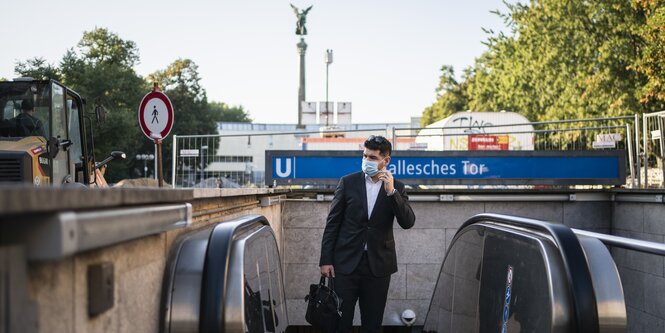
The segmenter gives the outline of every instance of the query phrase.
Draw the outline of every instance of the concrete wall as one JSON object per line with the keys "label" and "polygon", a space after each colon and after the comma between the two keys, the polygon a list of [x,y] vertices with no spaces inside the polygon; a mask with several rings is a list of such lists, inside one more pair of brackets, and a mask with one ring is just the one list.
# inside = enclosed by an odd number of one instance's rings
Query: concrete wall
{"label": "concrete wall", "polygon": [[[186,191],[163,191],[161,195],[150,198],[151,190],[138,190],[123,191],[121,197],[134,198],[142,204],[169,202],[191,202],[193,207],[193,222],[190,227],[141,238],[82,253],[52,262],[27,262],[16,260],[9,263],[5,255],[20,252],[19,246],[5,247],[0,241],[0,288],[9,280],[3,281],[3,266],[13,270],[24,268],[28,285],[9,281],[8,288],[17,287],[24,289],[27,296],[17,300],[29,305],[36,304],[35,320],[19,323],[22,332],[158,332],[159,312],[163,274],[171,245],[178,235],[209,225],[249,214],[262,214],[270,221],[281,249],[282,235],[280,202],[264,207],[260,202],[262,197],[276,195],[268,190],[231,190],[221,189]],[[114,271],[114,304],[112,308],[94,317],[88,315],[87,269],[89,265],[103,263],[112,262]],[[124,200],[113,197],[120,192],[106,193],[94,190],[67,191],[67,203],[60,205],[53,203],[55,199],[37,191],[36,197],[44,197],[46,201],[42,206],[57,208],[63,206],[67,209],[76,210],[76,200],[80,201],[85,209],[94,209],[89,200],[99,199],[98,207],[110,208],[127,205]],[[13,206],[13,215],[0,215],[0,227],[8,227],[9,219],[20,222],[24,214],[31,215],[31,205],[40,203],[23,202],[24,210]],[[5,299],[0,297],[0,309],[16,307],[15,301],[4,305]],[[12,322],[12,318],[0,317],[0,321]],[[108,197],[110,201],[103,201],[102,197]],[[45,214],[51,210],[42,208]]]}
{"label": "concrete wall", "polygon": [[[217,189],[192,191],[116,190],[97,191],[4,189],[0,193],[0,230],[24,215],[65,210],[85,210],[170,202],[191,202],[194,210],[193,225],[186,230],[176,230],[78,254],[55,262],[32,262],[20,265],[22,255],[16,246],[7,247],[0,242],[0,285],[18,286],[19,292],[0,290],[0,322],[8,319],[2,316],[17,311],[13,298],[19,299],[25,323],[19,326],[27,332],[94,332],[98,331],[139,332],[157,332],[162,277],[168,252],[178,235],[215,223],[252,213],[265,215],[270,222],[277,238],[282,260],[290,325],[306,325],[304,297],[310,284],[319,281],[318,262],[321,238],[330,201],[291,199],[265,207],[260,204],[261,198],[277,195],[267,190],[235,190]],[[611,201],[609,194],[605,199],[570,201],[500,201],[504,194],[495,194],[494,198],[478,201],[431,202],[411,201],[417,218],[415,228],[404,231],[397,227],[395,231],[399,271],[392,277],[384,323],[391,326],[399,322],[399,315],[406,307],[415,310],[418,316],[417,325],[422,325],[445,252],[459,226],[470,217],[479,213],[501,213],[547,220],[582,229],[659,242],[665,241],[665,206],[661,203]],[[665,260],[661,257],[613,248],[612,252],[620,272],[628,308],[629,332],[665,332]],[[113,308],[95,317],[87,316],[87,266],[109,261],[114,264],[115,288]]]}
{"label": "concrete wall", "polygon": [[[555,202],[411,202],[417,219],[415,226],[408,230],[403,230],[396,224],[395,234],[398,263],[398,272],[392,276],[387,305],[384,317],[384,325],[401,325],[399,317],[402,311],[409,308],[417,313],[417,325],[423,325],[431,297],[446,250],[458,228],[471,216],[481,213],[500,213],[546,220],[565,224],[572,227],[593,231],[609,233],[612,213],[612,203],[606,201]],[[282,260],[284,267],[286,285],[285,289],[291,325],[307,325],[304,316],[306,308],[304,297],[308,293],[309,284],[316,283],[320,277],[318,265],[321,239],[330,202],[322,202],[310,200],[292,200],[284,203],[282,220],[285,240]],[[356,308],[355,324],[360,325],[359,316]]]}
{"label": "concrete wall", "polygon": [[[633,251],[617,248],[613,248],[612,253],[620,273],[627,305],[629,332],[636,333],[665,332],[665,261],[662,256],[640,253]],[[661,203],[642,203],[618,202],[613,205],[612,233],[613,235],[663,243],[665,239],[665,206]]]}

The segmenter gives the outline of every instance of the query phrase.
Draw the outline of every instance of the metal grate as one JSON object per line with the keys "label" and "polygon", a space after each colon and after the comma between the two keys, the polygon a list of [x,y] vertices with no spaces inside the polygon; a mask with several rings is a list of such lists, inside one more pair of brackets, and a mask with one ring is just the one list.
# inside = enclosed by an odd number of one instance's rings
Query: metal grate
{"label": "metal grate", "polygon": [[0,158],[0,182],[18,182],[22,181],[22,163],[21,159],[15,158]]}

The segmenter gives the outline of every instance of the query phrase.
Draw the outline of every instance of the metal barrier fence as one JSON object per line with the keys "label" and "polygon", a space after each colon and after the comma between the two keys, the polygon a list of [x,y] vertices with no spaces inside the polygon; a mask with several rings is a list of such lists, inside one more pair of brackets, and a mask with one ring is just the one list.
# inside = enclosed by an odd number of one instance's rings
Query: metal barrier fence
{"label": "metal barrier fence", "polygon": [[[391,127],[382,128],[355,129],[329,129],[322,131],[299,131],[267,132],[259,130],[254,132],[224,131],[218,135],[199,135],[173,136],[172,183],[174,188],[186,187],[223,188],[246,187],[263,187],[271,184],[265,184],[265,150],[362,150],[362,144],[369,135],[383,135],[389,138],[392,134]],[[408,148],[408,144],[401,141],[413,141],[409,139],[400,139],[399,147]]]}
{"label": "metal barrier fence", "polygon": [[[641,187],[640,169],[640,161],[636,144],[639,140],[639,115],[629,116],[552,121],[523,123],[518,124],[446,127],[418,129],[396,129],[392,139],[416,137],[415,148],[421,150],[482,150],[483,146],[473,142],[474,137],[482,143],[489,141],[493,144],[483,145],[493,150],[579,150],[602,149],[626,149],[627,156],[629,179],[628,185],[632,187]],[[402,132],[418,130],[416,135]]]}
{"label": "metal barrier fence", "polygon": [[644,168],[643,174],[645,188],[652,187],[662,188],[665,183],[665,173],[663,170],[663,160],[665,157],[665,145],[662,139],[665,129],[665,111],[661,111],[642,115],[642,144],[640,154]]}
{"label": "metal barrier fence", "polygon": [[265,150],[362,150],[364,140],[370,135],[383,135],[393,140],[393,150],[572,150],[607,149],[626,149],[629,179],[627,185],[634,187],[641,187],[640,164],[639,132],[639,116],[621,117],[567,120],[516,124],[434,128],[417,128],[386,126],[382,128],[344,129],[327,128],[319,131],[305,130],[268,132],[264,129],[255,130],[223,131],[218,135],[193,135],[173,136],[172,183],[174,187],[262,187],[271,184],[265,184]]}

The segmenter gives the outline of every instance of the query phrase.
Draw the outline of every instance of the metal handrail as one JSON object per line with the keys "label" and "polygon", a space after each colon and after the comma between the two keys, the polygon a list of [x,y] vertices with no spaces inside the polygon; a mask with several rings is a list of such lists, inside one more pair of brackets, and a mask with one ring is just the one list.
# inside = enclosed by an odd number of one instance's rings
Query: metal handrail
{"label": "metal handrail", "polygon": [[640,240],[629,238],[610,235],[582,230],[571,228],[576,235],[579,235],[596,238],[605,244],[610,246],[614,246],[635,251],[665,256],[665,244],[661,243]]}

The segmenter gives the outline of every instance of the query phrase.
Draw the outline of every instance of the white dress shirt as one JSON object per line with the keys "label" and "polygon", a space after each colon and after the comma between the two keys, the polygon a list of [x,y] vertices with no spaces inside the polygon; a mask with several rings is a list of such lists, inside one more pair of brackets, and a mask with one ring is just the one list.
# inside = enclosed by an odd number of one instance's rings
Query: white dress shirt
{"label": "white dress shirt", "polygon": [[[369,175],[365,174],[366,190],[368,213],[367,211],[368,220],[371,216],[371,214],[376,203],[377,197],[378,199],[379,192],[383,186],[383,181],[379,180],[375,183]],[[365,242],[364,246],[364,250],[367,251],[367,245]]]}
{"label": "white dress shirt", "polygon": [[373,181],[371,177],[366,174],[365,173],[366,190],[368,209],[367,215],[369,220],[374,207],[380,191],[383,185],[383,181],[379,180],[376,182]]}

